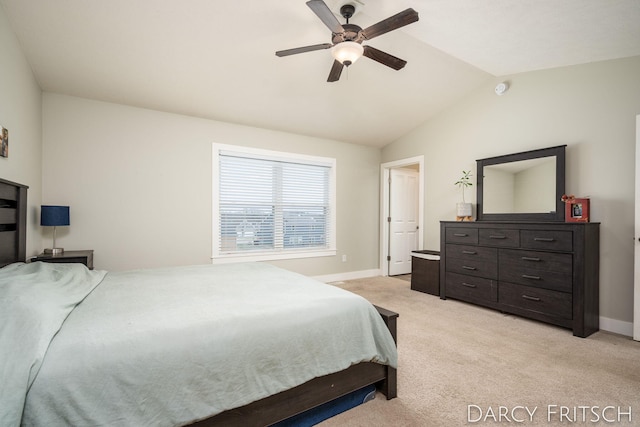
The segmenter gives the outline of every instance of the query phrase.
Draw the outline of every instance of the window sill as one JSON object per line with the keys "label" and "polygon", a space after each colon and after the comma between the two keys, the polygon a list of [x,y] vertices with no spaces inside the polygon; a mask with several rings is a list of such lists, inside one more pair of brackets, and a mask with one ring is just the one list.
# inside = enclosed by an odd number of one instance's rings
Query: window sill
{"label": "window sill", "polygon": [[267,261],[282,260],[319,257],[334,256],[337,254],[337,250],[332,249],[330,250],[302,251],[263,253],[231,254],[225,255],[216,255],[212,256],[212,264],[219,264],[239,262],[246,262]]}

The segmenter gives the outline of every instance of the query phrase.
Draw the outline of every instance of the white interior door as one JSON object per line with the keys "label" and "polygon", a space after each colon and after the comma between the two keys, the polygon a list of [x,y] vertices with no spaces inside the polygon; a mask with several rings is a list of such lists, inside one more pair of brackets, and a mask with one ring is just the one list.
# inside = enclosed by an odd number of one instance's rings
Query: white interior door
{"label": "white interior door", "polygon": [[418,193],[419,175],[417,171],[410,169],[390,169],[389,197],[389,275],[409,274],[411,270],[411,251],[418,249]]}
{"label": "white interior door", "polygon": [[633,339],[640,341],[640,114],[636,118],[636,150],[635,173],[635,232],[634,261],[634,309],[633,332]]}

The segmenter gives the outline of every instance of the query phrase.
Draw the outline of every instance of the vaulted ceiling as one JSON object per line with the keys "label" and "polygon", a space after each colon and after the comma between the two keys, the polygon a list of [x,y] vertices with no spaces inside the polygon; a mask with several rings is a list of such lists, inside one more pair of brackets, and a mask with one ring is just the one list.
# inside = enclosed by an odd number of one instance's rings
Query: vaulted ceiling
{"label": "vaulted ceiling", "polygon": [[488,81],[516,73],[640,55],[640,0],[627,0],[324,0],[342,23],[338,11],[345,2],[356,6],[356,13],[349,21],[364,28],[410,7],[419,12],[419,21],[364,43],[408,61],[406,67],[398,72],[364,57],[344,71],[339,82],[326,83],[333,60],[328,49],[280,58],[274,55],[277,50],[331,42],[331,32],[302,0],[219,1],[207,0],[0,0],[9,21],[42,90],[205,118],[380,147],[400,137]]}

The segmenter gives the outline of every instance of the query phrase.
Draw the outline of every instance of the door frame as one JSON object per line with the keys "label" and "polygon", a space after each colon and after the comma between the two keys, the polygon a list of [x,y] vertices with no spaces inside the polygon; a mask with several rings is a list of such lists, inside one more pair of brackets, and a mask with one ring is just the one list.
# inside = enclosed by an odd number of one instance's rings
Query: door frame
{"label": "door frame", "polygon": [[633,328],[633,339],[640,342],[640,115],[636,115],[636,135],[635,184],[635,208],[634,257],[634,305]]}
{"label": "door frame", "polygon": [[419,229],[418,238],[418,250],[423,249],[424,228],[424,155],[383,163],[381,164],[380,183],[380,190],[381,194],[380,199],[380,259],[379,263],[382,276],[388,276],[389,270],[389,264],[387,260],[389,241],[389,224],[387,220],[389,216],[389,206],[390,200],[389,187],[388,183],[391,169],[407,167],[408,166],[418,165],[418,225]]}

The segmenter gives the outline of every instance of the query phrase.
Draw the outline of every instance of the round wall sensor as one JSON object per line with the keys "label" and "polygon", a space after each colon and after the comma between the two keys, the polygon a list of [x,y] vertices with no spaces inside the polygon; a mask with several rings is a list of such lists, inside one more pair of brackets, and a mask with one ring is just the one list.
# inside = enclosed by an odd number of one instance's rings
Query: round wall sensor
{"label": "round wall sensor", "polygon": [[495,93],[500,96],[502,95],[508,90],[509,86],[507,82],[503,82],[496,85],[495,89]]}

